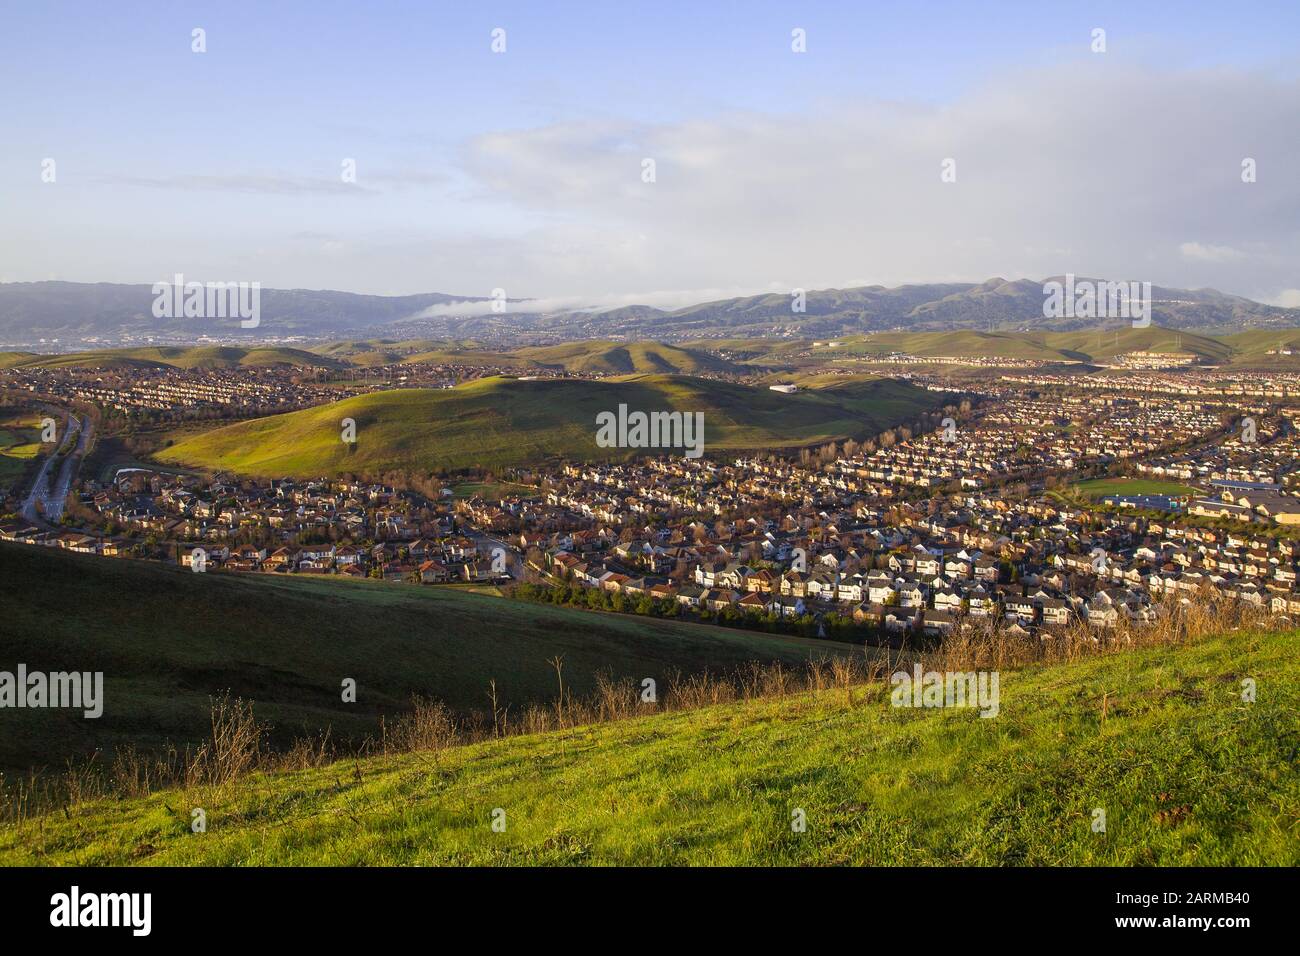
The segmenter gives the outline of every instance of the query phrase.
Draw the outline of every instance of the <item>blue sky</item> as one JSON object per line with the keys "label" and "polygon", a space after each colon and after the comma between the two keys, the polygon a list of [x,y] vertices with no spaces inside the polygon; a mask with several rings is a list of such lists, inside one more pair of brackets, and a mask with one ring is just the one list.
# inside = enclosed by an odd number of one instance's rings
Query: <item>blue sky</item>
{"label": "blue sky", "polygon": [[[1296,72],[1300,4],[1126,3],[461,3],[6,3],[0,16],[0,280],[154,281],[170,274],[383,293],[438,290],[479,296],[498,286],[515,295],[660,303],[770,288],[1103,271],[1277,299],[1296,289],[1296,137]],[[1122,130],[1134,155],[1110,168],[1100,154],[1081,167],[1032,143],[1035,128],[1057,144],[1073,130]],[[1109,192],[1132,243],[1116,245],[1103,226],[1074,227],[1069,210],[1094,213]],[[1238,159],[1259,152],[1260,177],[1250,193],[1232,192]],[[961,173],[953,189],[935,190],[937,163],[952,154]],[[1195,132],[1175,150],[1140,140],[1152,128],[1163,142]],[[1052,230],[1028,208],[1045,202],[1053,196]],[[790,52],[793,27],[807,30],[807,54]],[[1090,52],[1092,28],[1106,29],[1107,53]],[[490,52],[490,31],[505,28],[507,53]],[[639,180],[644,157],[659,163],[656,183]],[[207,53],[190,52],[193,28],[206,30]],[[55,159],[56,182],[40,182],[41,160]],[[357,183],[342,183],[340,165],[355,158]]]}

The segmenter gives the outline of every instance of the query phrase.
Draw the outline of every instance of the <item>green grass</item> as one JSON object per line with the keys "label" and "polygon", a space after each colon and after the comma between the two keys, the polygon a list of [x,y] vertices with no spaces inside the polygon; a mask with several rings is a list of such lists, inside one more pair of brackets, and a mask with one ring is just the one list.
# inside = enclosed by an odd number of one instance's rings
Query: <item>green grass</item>
{"label": "green grass", "polygon": [[479,497],[485,500],[499,500],[514,495],[525,495],[537,492],[536,486],[507,481],[495,481],[491,482],[464,482],[452,486],[453,495],[458,498],[466,498]]}
{"label": "green grass", "polygon": [[[839,384],[788,396],[739,384],[657,374],[599,381],[483,379],[445,390],[399,390],[375,393],[297,412],[226,426],[184,441],[156,453],[161,462],[250,474],[315,476],[347,472],[376,473],[389,469],[450,470],[477,467],[498,468],[555,458],[605,459],[630,457],[636,450],[596,446],[596,415],[627,403],[629,410],[703,412],[705,452],[799,446],[873,434],[910,417],[941,399],[910,384],[888,380]],[[341,441],[341,421],[347,417],[357,422],[357,443],[350,447]],[[681,450],[645,449],[650,453],[681,455]]]}
{"label": "green grass", "polygon": [[1066,353],[1080,355],[1096,361],[1110,362],[1127,353],[1135,351],[1191,353],[1214,362],[1226,361],[1232,354],[1232,348],[1217,337],[1153,326],[1135,329],[1127,326],[1118,329],[1053,333],[1045,334],[1044,341]]}
{"label": "green grass", "polygon": [[0,482],[12,481],[23,475],[30,462],[42,452],[43,448],[40,439],[39,415],[15,412],[11,409],[0,409]]}
{"label": "green grass", "polygon": [[[49,356],[28,352],[0,352],[0,367],[222,367],[278,364],[335,369],[413,363],[477,365],[516,370],[520,375],[545,368],[601,375],[646,374],[694,374],[798,367],[878,356],[895,350],[918,356],[975,356],[1070,362],[1111,362],[1128,351],[1185,351],[1234,368],[1293,369],[1300,367],[1300,355],[1268,356],[1267,350],[1287,345],[1300,354],[1300,329],[1256,330],[1226,335],[1208,335],[1153,326],[1137,330],[1127,326],[1096,331],[1038,332],[1007,331],[891,332],[839,336],[837,348],[812,347],[812,339],[778,340],[755,338],[707,339],[670,345],[653,341],[624,342],[592,340],[506,350],[488,349],[473,341],[439,340],[372,340],[325,343],[305,350],[282,347],[149,347],[101,350]],[[710,353],[726,349],[729,359]]]}
{"label": "green grass", "polygon": [[23,351],[0,351],[0,368],[9,368],[22,365],[33,359],[41,357],[35,353]]}
{"label": "green grass", "polygon": [[[424,753],[261,776],[224,792],[164,792],[142,799],[98,801],[0,833],[0,863],[31,865],[347,865],[366,864],[605,865],[1295,865],[1300,862],[1300,795],[1296,767],[1300,697],[1300,636],[1235,633],[1181,648],[1155,648],[1002,675],[999,717],[984,720],[969,710],[895,709],[881,691],[860,692],[850,709],[841,690],[741,703]],[[202,806],[207,813],[207,833],[190,833],[190,809]],[[1243,702],[1241,680],[1257,680],[1257,701]],[[795,833],[790,822],[797,808],[806,815],[806,831]],[[1105,810],[1105,833],[1093,832],[1094,809]],[[505,811],[504,833],[490,827],[496,809]]]}
{"label": "green grass", "polygon": [[[839,337],[835,348],[824,345],[812,348],[810,357],[798,357],[789,353],[812,346],[808,340],[785,343],[742,339],[693,343],[698,346],[725,348],[739,360],[756,365],[785,363],[802,365],[877,357],[895,351],[917,356],[991,357],[1056,362],[1114,363],[1120,356],[1132,351],[1187,352],[1233,368],[1294,369],[1300,366],[1300,329],[1257,330],[1227,335],[1209,335],[1154,326],[1138,329],[1129,327],[1067,332],[978,331],[926,332],[885,332]],[[1267,350],[1285,346],[1298,353],[1288,356],[1268,356]]]}
{"label": "green grass", "polygon": [[541,366],[595,374],[616,375],[637,373],[654,374],[691,374],[707,371],[735,371],[737,366],[704,351],[652,342],[629,342],[581,341],[558,345],[522,348],[511,354]]}
{"label": "green grass", "polygon": [[0,451],[0,481],[13,481],[23,474],[28,463],[40,453],[42,446],[38,443],[30,443],[8,447]]}
{"label": "green grass", "polygon": [[[918,356],[994,357],[1059,362],[1110,362],[1127,353],[1135,351],[1168,352],[1188,352],[1215,362],[1228,361],[1239,352],[1231,337],[1217,337],[1151,326],[1137,329],[1129,327],[1085,332],[986,332],[970,331],[905,333],[889,332],[842,338],[836,348],[822,347],[815,350],[820,358],[879,355],[895,351]],[[1241,341],[1255,349],[1263,339],[1252,339]]]}
{"label": "green grass", "polygon": [[316,353],[341,359],[360,367],[395,364],[430,363],[492,366],[524,372],[548,369],[603,375],[643,374],[694,374],[706,371],[737,371],[738,367],[703,350],[651,341],[625,342],[587,340],[544,346],[529,346],[510,351],[488,350],[466,342],[427,340],[400,341],[367,340],[329,343],[313,348]]}
{"label": "green grass", "polygon": [[975,356],[1033,359],[1052,361],[1070,360],[1061,351],[1044,343],[1042,335],[1006,332],[990,333],[971,331],[954,332],[902,333],[889,332],[872,334],[858,338],[839,339],[840,344],[833,348],[824,345],[815,351],[822,358],[859,355],[877,355],[896,351],[917,356]]}
{"label": "green grass", "polygon": [[171,367],[185,369],[277,365],[341,367],[337,361],[301,350],[283,347],[239,347],[219,346],[158,347],[95,350],[45,356],[32,353],[0,353],[0,367],[87,368],[146,367]]}
{"label": "green grass", "polygon": [[345,362],[349,365],[364,368],[384,365],[421,363],[495,366],[523,370],[536,367],[532,363],[511,353],[487,349],[472,341],[424,339],[402,340],[380,339],[327,342],[310,348],[312,352]]}
{"label": "green grass", "polygon": [[1092,480],[1079,483],[1078,488],[1083,495],[1092,498],[1098,498],[1104,495],[1135,495],[1162,496],[1202,495],[1204,491],[1187,485],[1169,481],[1120,478],[1105,478]]}
{"label": "green grass", "polygon": [[[1224,336],[1220,339],[1234,351],[1230,364],[1236,367],[1265,369],[1276,368],[1294,370],[1300,362],[1300,329],[1263,330],[1259,329]],[[1268,350],[1287,348],[1294,354],[1268,356]]]}
{"label": "green grass", "polygon": [[[227,691],[255,702],[259,713],[276,727],[278,745],[331,726],[336,740],[376,734],[380,715],[404,711],[413,693],[440,699],[461,712],[488,711],[488,681],[495,679],[503,707],[552,699],[557,679],[548,659],[562,654],[566,685],[579,695],[593,691],[596,672],[666,681],[673,671],[731,670],[754,660],[796,663],[845,651],[846,646],[714,627],[529,604],[448,587],[299,576],[198,573],[152,563],[85,556],[22,545],[0,544],[0,671],[24,663],[32,670],[104,671],[106,701],[104,717],[89,721],[68,711],[0,709],[0,770],[54,767],[129,743],[145,748],[202,739],[207,729],[210,696]],[[341,680],[350,677],[358,682],[358,703],[341,703]]]}

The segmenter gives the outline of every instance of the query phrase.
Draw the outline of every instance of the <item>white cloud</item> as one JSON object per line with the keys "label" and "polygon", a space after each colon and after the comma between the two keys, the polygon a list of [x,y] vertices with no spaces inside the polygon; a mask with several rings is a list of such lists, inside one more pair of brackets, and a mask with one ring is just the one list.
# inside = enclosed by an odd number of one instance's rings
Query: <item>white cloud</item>
{"label": "white cloud", "polygon": [[1185,242],[1180,244],[1179,251],[1187,259],[1203,262],[1220,263],[1236,261],[1245,257],[1245,253],[1232,247],[1217,245],[1208,245],[1197,242]]}
{"label": "white cloud", "polygon": [[[599,312],[630,306],[648,306],[669,311],[705,302],[774,291],[789,292],[785,287],[765,289],[730,287],[726,288],[707,288],[615,293],[586,296],[558,296],[508,301],[508,311],[514,313],[551,313],[575,311]],[[493,313],[492,300],[467,300],[432,305],[419,313],[413,318],[482,316]]]}
{"label": "white cloud", "polygon": [[1300,289],[1292,288],[1290,289],[1285,289],[1276,295],[1264,301],[1268,304],[1284,308],[1289,308],[1300,309]]}
{"label": "white cloud", "polygon": [[[573,123],[483,136],[467,145],[463,167],[489,197],[517,208],[529,226],[508,238],[521,254],[510,261],[513,287],[559,294],[593,288],[826,287],[866,274],[879,283],[1073,274],[1145,278],[1160,284],[1247,290],[1292,285],[1300,255],[1300,179],[1280,174],[1242,183],[1241,156],[1255,157],[1261,170],[1288,168],[1300,150],[1300,87],[1295,83],[1229,71],[1162,73],[1088,61],[1008,77],[945,107],[864,101],[805,115],[734,114],[671,124]],[[641,181],[641,158],[655,158],[657,182]],[[940,162],[956,159],[957,182],[941,182]],[[1211,233],[1213,245],[1185,238]]]}
{"label": "white cloud", "polygon": [[[441,291],[471,297],[489,297],[493,289],[589,308],[644,303],[665,308],[760,291],[843,287],[850,276],[873,284],[1080,275],[1149,280],[1161,286],[1213,287],[1245,295],[1298,288],[1300,255],[1300,84],[1257,72],[1134,69],[1113,53],[1002,76],[944,105],[859,99],[796,114],[732,112],[657,123],[611,118],[498,131],[468,140],[426,163],[398,155],[358,162],[358,185],[341,183],[323,160],[305,171],[277,158],[275,168],[119,178],[92,193],[30,185],[22,229],[0,237],[0,258],[8,270],[42,274],[44,248],[67,249],[81,280],[146,281],[175,272],[257,276],[266,287],[398,292]],[[72,238],[66,218],[42,211],[64,196],[101,204]],[[126,221],[111,215],[123,184],[145,212]],[[1257,160],[1258,182],[1241,182],[1241,160]],[[940,163],[955,158],[957,182],[941,182]],[[656,161],[656,182],[641,181],[644,158]]]}

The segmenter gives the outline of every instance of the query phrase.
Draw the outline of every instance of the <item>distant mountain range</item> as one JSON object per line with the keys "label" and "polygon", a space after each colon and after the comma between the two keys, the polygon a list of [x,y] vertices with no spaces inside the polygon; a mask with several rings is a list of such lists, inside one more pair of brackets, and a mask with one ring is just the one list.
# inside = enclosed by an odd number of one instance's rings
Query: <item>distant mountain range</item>
{"label": "distant mountain range", "polygon": [[[773,293],[708,302],[672,311],[637,305],[604,311],[541,312],[530,309],[528,300],[510,300],[500,314],[487,308],[488,299],[437,293],[390,297],[329,291],[263,289],[259,327],[242,330],[237,319],[155,318],[151,286],[49,282],[0,284],[0,344],[29,345],[58,337],[61,344],[138,342],[152,335],[168,342],[201,338],[254,341],[387,336],[410,338],[472,339],[485,344],[541,344],[579,339],[654,340],[671,341],[747,337],[832,337],[883,331],[1072,331],[1117,325],[1114,320],[1044,317],[1044,281],[991,279],[982,283],[949,283],[807,291],[802,312],[792,311],[792,295]],[[1279,308],[1209,289],[1183,290],[1156,286],[1152,290],[1152,323],[1166,328],[1211,333],[1300,327],[1300,309]]]}
{"label": "distant mountain range", "polygon": [[154,293],[150,285],[48,281],[44,282],[0,284],[0,343],[30,343],[44,337],[74,340],[103,339],[110,344],[125,337],[157,336],[193,339],[202,335],[223,338],[241,337],[251,340],[296,336],[328,337],[378,329],[418,314],[432,307],[468,301],[465,297],[434,293],[392,297],[325,291],[261,289],[260,297],[260,325],[257,329],[242,330],[238,319],[156,318],[153,313]]}

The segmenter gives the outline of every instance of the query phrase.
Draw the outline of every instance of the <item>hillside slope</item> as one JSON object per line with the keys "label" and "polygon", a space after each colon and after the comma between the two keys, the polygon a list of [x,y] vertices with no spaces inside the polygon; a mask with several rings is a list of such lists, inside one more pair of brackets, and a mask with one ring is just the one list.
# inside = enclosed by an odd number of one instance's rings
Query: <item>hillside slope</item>
{"label": "hillside slope", "polygon": [[688,375],[706,371],[735,371],[736,367],[729,362],[703,351],[650,341],[636,342],[581,341],[555,346],[524,348],[512,353],[516,357],[543,366],[584,373],[617,375],[638,373]]}
{"label": "hillside slope", "polygon": [[[630,410],[703,412],[705,451],[791,447],[877,433],[941,401],[936,395],[905,383],[883,380],[851,383],[789,395],[737,384],[672,376],[635,376],[601,381],[482,379],[444,390],[404,390],[379,392],[305,410],[223,427],[177,443],[157,455],[162,462],[260,475],[316,475],[406,469],[428,470],[507,466],[552,458],[613,459],[630,457],[636,450],[596,445],[596,416],[626,404]],[[341,421],[347,417],[356,421],[357,443],[350,447],[341,441]],[[681,455],[682,449],[647,449],[653,453]]]}
{"label": "hillside slope", "polygon": [[[1282,369],[1300,367],[1300,328],[1264,329],[1225,335],[1211,335],[1152,326],[1139,329],[1113,323],[1109,326],[1081,331],[892,331],[834,337],[835,346],[806,339],[728,338],[680,342],[584,340],[509,350],[485,349],[473,341],[374,339],[330,342],[304,350],[282,347],[152,347],[95,350],[54,355],[14,351],[0,352],[0,367],[163,368],[220,368],[277,364],[338,370],[400,364],[429,363],[509,369],[521,375],[548,369],[597,375],[743,373],[766,367],[796,367],[841,359],[868,358],[900,352],[918,356],[982,356],[1058,362],[1108,362],[1130,351],[1189,352],[1208,362],[1237,368]],[[1292,354],[1267,354],[1286,349]]]}
{"label": "hillside slope", "polygon": [[199,346],[187,347],[152,346],[139,348],[95,350],[52,355],[40,355],[32,353],[0,353],[0,367],[78,368],[176,368],[180,369],[279,366],[341,368],[340,363],[332,359],[293,348],[268,346],[264,347]]}
{"label": "hillside slope", "polygon": [[1280,331],[1262,330],[1250,331],[1221,337],[1222,341],[1234,351],[1230,361],[1232,365],[1243,368],[1270,369],[1274,368],[1293,369],[1300,365],[1300,329],[1289,329]]}
{"label": "hillside slope", "polygon": [[[1054,362],[1107,362],[1132,351],[1187,352],[1213,363],[1228,361],[1238,353],[1232,342],[1236,337],[1217,337],[1153,326],[1143,328],[1127,326],[1068,332],[993,332],[971,331],[902,333],[886,332],[844,339],[833,348],[825,345],[813,349],[813,355],[823,359],[844,356],[879,356],[895,351],[918,356],[996,357]],[[1271,342],[1286,338],[1278,333],[1255,333],[1250,341]]]}
{"label": "hillside slope", "polygon": [[[667,679],[673,671],[731,670],[753,660],[797,663],[843,651],[844,645],[742,632],[714,627],[529,604],[447,588],[303,576],[203,574],[143,562],[107,559],[0,543],[0,669],[104,671],[106,702],[103,716],[91,721],[69,711],[0,709],[0,771],[19,772],[35,767],[61,768],[66,759],[85,760],[96,747],[110,760],[113,748],[128,743],[144,748],[200,740],[208,731],[209,697],[227,691],[252,701],[278,731],[278,745],[332,726],[334,740],[376,734],[379,716],[403,711],[414,693],[439,699],[461,712],[487,712],[489,680],[495,680],[502,707],[548,701],[555,695],[556,674],[548,659],[561,654],[566,685],[579,695],[593,691],[599,670],[620,677]],[[357,703],[341,703],[341,680],[357,680]]]}
{"label": "hillside slope", "polygon": [[737,366],[705,351],[652,341],[630,342],[579,340],[556,345],[532,346],[511,350],[486,349],[467,342],[428,340],[363,340],[348,342],[332,342],[312,348],[314,353],[340,359],[361,367],[391,364],[431,363],[492,366],[523,371],[549,369],[600,375],[653,374],[696,374],[706,371],[738,371]]}
{"label": "hillside slope", "polygon": [[[851,707],[842,690],[741,703],[456,748],[264,776],[224,793],[165,793],[127,801],[99,801],[0,834],[0,862],[11,864],[309,865],[412,864],[1296,865],[1300,858],[1296,712],[1300,705],[1300,637],[1235,634],[1179,648],[1149,649],[1002,675],[999,716],[984,720],[973,711],[892,708],[882,690],[858,691]],[[190,805],[205,807],[209,831],[196,836],[189,831]],[[1240,681],[1248,675],[1258,682],[1258,701],[1243,703]],[[505,832],[492,830],[493,813],[504,814]],[[798,809],[807,821],[803,833],[791,826]],[[1093,831],[1098,809],[1105,812],[1105,832]]]}

